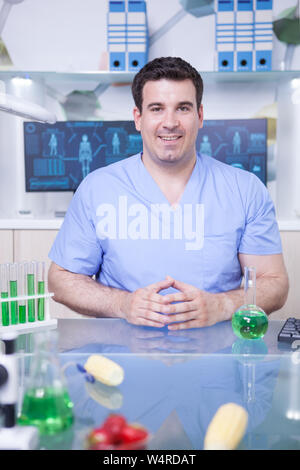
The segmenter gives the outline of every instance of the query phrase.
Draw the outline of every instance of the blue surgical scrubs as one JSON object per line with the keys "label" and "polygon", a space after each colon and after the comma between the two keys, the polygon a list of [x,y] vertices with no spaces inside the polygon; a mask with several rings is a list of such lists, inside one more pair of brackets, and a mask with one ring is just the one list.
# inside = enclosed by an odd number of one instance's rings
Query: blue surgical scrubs
{"label": "blue surgical scrubs", "polygon": [[132,291],[164,279],[166,275],[210,292],[221,292],[239,288],[242,275],[238,254],[268,255],[282,253],[281,242],[273,203],[265,186],[254,174],[225,164],[203,154],[197,154],[196,162],[178,205],[173,208],[144,165],[141,154],[138,154],[94,171],[85,178],[73,197],[63,223],[49,254],[50,259],[63,268],[72,272],[96,276],[96,280],[105,285]]}

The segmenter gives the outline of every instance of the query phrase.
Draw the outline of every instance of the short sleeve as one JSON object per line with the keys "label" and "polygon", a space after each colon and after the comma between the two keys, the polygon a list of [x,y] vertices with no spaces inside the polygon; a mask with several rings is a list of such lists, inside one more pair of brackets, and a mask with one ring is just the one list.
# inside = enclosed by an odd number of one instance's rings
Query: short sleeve
{"label": "short sleeve", "polygon": [[245,202],[246,218],[246,222],[244,232],[239,247],[239,253],[250,254],[265,255],[278,254],[282,252],[282,248],[279,230],[276,218],[274,205],[267,189],[259,179],[255,175],[251,175],[250,183]]}
{"label": "short sleeve", "polygon": [[93,275],[97,273],[101,266],[103,252],[100,244],[100,240],[97,238],[92,216],[92,210],[88,200],[88,189],[83,181],[77,190],[70,204],[63,223],[49,253],[49,258],[58,265],[67,270],[76,273],[88,275]]}

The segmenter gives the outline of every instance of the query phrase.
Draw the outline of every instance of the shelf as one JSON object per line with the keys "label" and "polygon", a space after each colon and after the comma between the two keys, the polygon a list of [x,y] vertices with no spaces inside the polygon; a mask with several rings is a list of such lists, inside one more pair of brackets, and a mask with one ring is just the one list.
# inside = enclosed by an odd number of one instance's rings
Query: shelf
{"label": "shelf", "polygon": [[56,82],[93,82],[105,84],[120,83],[131,83],[135,74],[134,72],[119,72],[97,71],[62,72],[46,71],[31,71],[9,70],[0,70],[0,77],[2,80],[11,79],[15,77],[24,78],[28,78],[34,80],[44,80],[49,84],[53,84]]}
{"label": "shelf", "polygon": [[205,83],[238,82],[242,83],[251,82],[273,82],[271,83],[287,82],[291,80],[296,78],[300,78],[300,71],[271,71],[269,72],[208,72],[200,72],[203,79]]}
{"label": "shelf", "polygon": [[[74,82],[77,84],[88,82],[93,82],[96,84],[108,84],[131,83],[135,75],[135,72],[120,72],[98,71],[71,71],[67,72],[59,71],[24,71],[0,68],[0,79],[4,80],[16,77],[27,78],[34,80],[43,80],[49,85],[61,82]],[[274,83],[291,80],[295,78],[300,78],[300,71],[291,71],[250,72],[226,72],[200,71],[203,80],[207,83],[234,82],[272,82]]]}

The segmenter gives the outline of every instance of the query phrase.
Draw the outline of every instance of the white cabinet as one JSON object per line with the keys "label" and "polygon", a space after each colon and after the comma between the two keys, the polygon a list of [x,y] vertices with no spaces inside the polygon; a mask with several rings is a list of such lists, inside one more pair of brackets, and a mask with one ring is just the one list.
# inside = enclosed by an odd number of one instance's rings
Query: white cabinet
{"label": "white cabinet", "polygon": [[0,263],[12,262],[13,260],[13,230],[0,230]]}

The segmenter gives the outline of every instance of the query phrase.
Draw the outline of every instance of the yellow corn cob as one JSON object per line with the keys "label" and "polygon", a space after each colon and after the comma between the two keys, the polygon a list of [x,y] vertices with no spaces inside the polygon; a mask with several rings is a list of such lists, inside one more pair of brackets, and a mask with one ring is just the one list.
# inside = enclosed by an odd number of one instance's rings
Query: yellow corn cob
{"label": "yellow corn cob", "polygon": [[109,386],[117,386],[123,381],[124,377],[124,371],[122,367],[118,364],[111,360],[103,356],[99,355],[91,355],[88,359],[84,365],[85,370],[93,376],[97,380]]}
{"label": "yellow corn cob", "polygon": [[221,406],[217,411],[209,425],[204,440],[204,450],[232,450],[236,448],[243,437],[247,426],[248,418],[248,413],[243,407],[233,403],[228,403]]}

